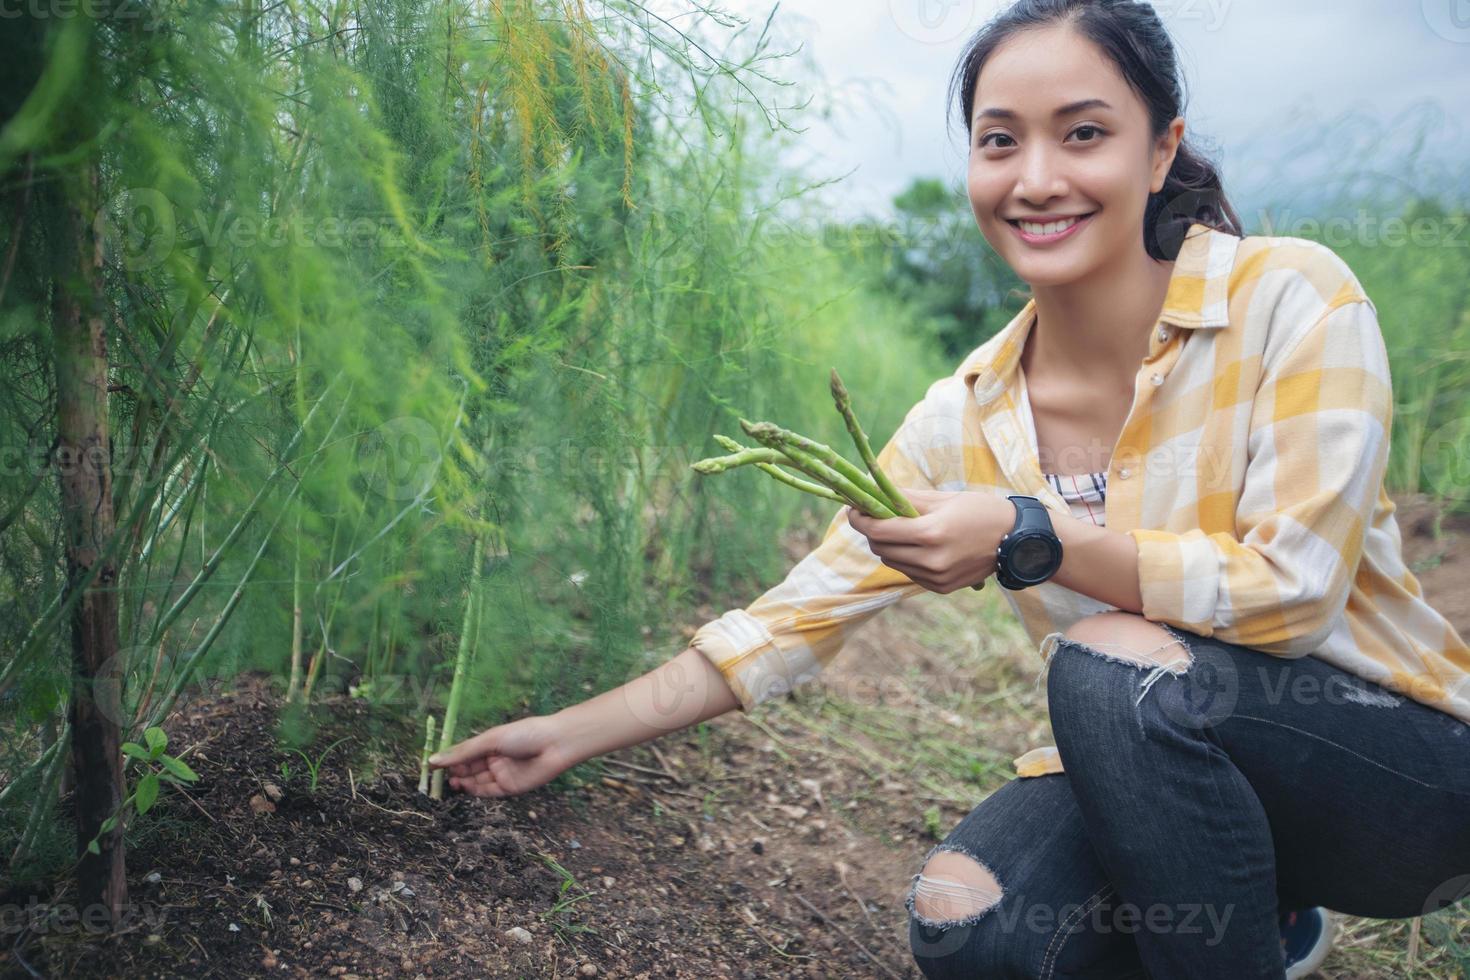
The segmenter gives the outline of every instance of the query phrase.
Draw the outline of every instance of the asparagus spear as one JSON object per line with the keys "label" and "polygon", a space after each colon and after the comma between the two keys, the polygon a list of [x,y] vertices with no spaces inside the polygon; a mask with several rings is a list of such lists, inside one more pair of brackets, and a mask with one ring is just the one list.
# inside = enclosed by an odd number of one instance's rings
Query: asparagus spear
{"label": "asparagus spear", "polygon": [[[738,459],[743,454],[752,454],[750,461],[759,469],[768,473],[780,482],[806,492],[841,503],[850,503],[847,499],[826,486],[801,479],[780,469],[774,464],[780,462],[792,467],[796,466],[784,453],[770,449],[757,449],[744,447],[734,440],[716,433],[713,438],[734,455],[696,462],[693,467],[701,473],[721,472],[730,467],[725,464],[716,468],[705,468],[706,464]],[[729,465],[742,465],[738,462]]]}
{"label": "asparagus spear", "polygon": [[770,422],[752,423],[742,419],[742,427],[766,445],[781,450],[794,459],[797,452],[821,464],[825,481],[841,491],[844,485],[826,478],[826,472],[831,473],[860,492],[871,497],[890,511],[894,509],[884,493],[868,473],[862,471],[827,445]]}
{"label": "asparagus spear", "polygon": [[766,448],[752,448],[742,447],[730,440],[737,448],[731,450],[731,455],[707,458],[690,465],[698,472],[708,475],[724,472],[742,465],[753,464],[762,464],[769,465],[787,460],[784,454],[777,450]]}
{"label": "asparagus spear", "polygon": [[745,465],[754,465],[768,472],[780,481],[801,490],[841,503],[856,505],[853,501],[824,485],[799,479],[777,468],[775,462],[800,469],[798,464],[779,450],[764,448],[746,448],[723,436],[715,435],[727,449],[733,449],[732,455],[709,458],[692,463],[690,467],[703,474],[709,475],[719,473]]}
{"label": "asparagus spear", "polygon": [[[767,446],[784,452],[798,467],[842,494],[858,509],[877,517],[884,518],[898,516],[881,498],[881,492],[866,474],[860,474],[861,479],[856,482],[834,464],[841,458],[828,447],[790,432],[770,422],[753,423],[741,418],[742,428],[750,435]],[[847,470],[856,473],[856,469],[847,463]]]}
{"label": "asparagus spear", "polygon": [[868,473],[860,469],[827,445],[771,423],[761,423],[773,426],[775,434],[782,440],[777,448],[786,449],[793,446],[818,459],[839,473],[855,485],[894,510],[893,502],[887,499],[887,495]]}
{"label": "asparagus spear", "polygon": [[918,512],[893,483],[880,466],[867,437],[856,417],[851,405],[850,396],[835,368],[831,368],[830,383],[833,398],[863,461],[868,468],[877,484],[897,513],[907,517],[919,517]]}
{"label": "asparagus spear", "polygon": [[431,712],[426,719],[426,736],[422,752],[419,786],[419,793],[427,795],[430,791],[430,782],[431,774],[428,762],[429,757],[433,750],[433,745],[435,729],[435,717]]}

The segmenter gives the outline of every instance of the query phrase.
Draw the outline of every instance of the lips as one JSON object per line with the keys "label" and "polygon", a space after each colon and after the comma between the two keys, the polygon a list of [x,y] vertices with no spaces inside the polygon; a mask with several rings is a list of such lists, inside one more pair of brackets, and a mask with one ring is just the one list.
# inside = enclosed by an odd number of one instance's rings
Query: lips
{"label": "lips", "polygon": [[1008,223],[1027,244],[1046,244],[1065,239],[1086,225],[1097,212],[1093,212],[1042,222],[1019,219],[1006,219]]}

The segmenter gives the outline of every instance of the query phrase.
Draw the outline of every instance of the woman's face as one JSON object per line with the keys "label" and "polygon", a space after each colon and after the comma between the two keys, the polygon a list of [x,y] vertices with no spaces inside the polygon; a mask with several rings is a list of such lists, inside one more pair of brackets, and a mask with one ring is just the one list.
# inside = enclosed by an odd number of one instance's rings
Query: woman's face
{"label": "woman's face", "polygon": [[1147,109],[1103,51],[1068,26],[1059,25],[1017,34],[998,47],[987,60],[977,80],[971,125],[967,187],[973,211],[984,237],[1022,280],[1033,286],[1062,284],[1082,279],[1131,251],[1143,251],[1142,222],[1148,195],[1162,188],[1183,131],[1183,119],[1175,119],[1160,141],[1151,137]]}

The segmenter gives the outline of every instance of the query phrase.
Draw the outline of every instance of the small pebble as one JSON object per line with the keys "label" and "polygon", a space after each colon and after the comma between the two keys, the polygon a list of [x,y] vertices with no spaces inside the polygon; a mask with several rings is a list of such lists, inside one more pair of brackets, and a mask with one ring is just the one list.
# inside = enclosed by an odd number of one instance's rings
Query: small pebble
{"label": "small pebble", "polygon": [[517,941],[523,944],[530,944],[533,940],[531,933],[522,927],[516,926],[505,931],[504,935]]}
{"label": "small pebble", "polygon": [[589,962],[581,965],[579,969],[580,974],[584,976],[595,976],[598,974],[598,970],[595,964]]}
{"label": "small pebble", "polygon": [[359,878],[351,877],[347,881],[347,885],[350,891],[355,894],[359,892],[363,889],[363,883]]}

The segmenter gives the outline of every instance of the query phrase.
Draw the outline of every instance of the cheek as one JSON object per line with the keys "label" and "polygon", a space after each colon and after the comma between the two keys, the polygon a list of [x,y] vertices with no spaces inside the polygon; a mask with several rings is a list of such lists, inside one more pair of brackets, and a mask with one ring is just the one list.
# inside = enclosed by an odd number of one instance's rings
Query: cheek
{"label": "cheek", "polygon": [[1001,168],[976,163],[972,161],[967,171],[967,191],[972,208],[978,221],[985,227],[999,220],[996,216],[1012,184],[1004,175]]}
{"label": "cheek", "polygon": [[1135,197],[1146,197],[1149,192],[1150,172],[1129,155],[1121,152],[1091,154],[1085,159],[1079,160],[1072,172],[1075,189],[1082,195],[1100,202],[1128,200]]}

